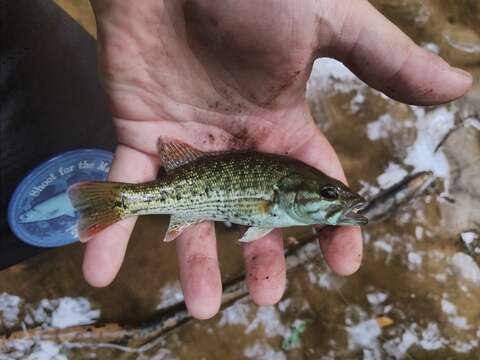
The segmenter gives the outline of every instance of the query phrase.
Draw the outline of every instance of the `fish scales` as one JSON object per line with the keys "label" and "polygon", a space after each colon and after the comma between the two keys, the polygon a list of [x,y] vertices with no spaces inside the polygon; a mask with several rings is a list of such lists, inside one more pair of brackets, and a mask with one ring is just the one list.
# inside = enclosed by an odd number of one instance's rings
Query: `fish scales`
{"label": "fish scales", "polygon": [[[241,152],[216,156],[207,156],[185,165],[160,180],[127,190],[124,195],[127,202],[127,206],[138,214],[169,213],[174,209],[176,215],[197,219],[205,218],[215,220],[241,219],[250,216],[260,216],[265,215],[261,206],[263,202],[272,200],[274,193],[274,187],[278,180],[288,173],[288,167],[278,161],[270,161],[253,153]],[[253,223],[245,220],[245,224]]]}

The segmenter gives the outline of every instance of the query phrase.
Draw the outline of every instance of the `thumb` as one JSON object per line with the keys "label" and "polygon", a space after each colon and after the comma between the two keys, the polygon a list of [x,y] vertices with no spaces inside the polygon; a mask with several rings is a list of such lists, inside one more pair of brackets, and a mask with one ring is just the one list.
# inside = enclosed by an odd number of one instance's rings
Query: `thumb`
{"label": "thumb", "polygon": [[328,51],[320,51],[320,55],[333,57],[341,61],[361,79],[374,88],[397,100],[407,103],[421,105],[429,105],[447,102],[464,95],[472,85],[472,79],[471,75],[460,69],[452,67],[438,56],[427,51],[418,46],[406,35],[365,0],[355,0],[353,1],[335,1],[335,22],[333,26],[333,39],[328,47]]}

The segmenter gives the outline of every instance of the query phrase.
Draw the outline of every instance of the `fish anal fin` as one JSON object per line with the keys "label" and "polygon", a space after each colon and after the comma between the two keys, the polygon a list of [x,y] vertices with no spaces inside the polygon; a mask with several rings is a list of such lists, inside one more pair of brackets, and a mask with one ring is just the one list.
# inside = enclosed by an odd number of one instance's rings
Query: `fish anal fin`
{"label": "fish anal fin", "polygon": [[250,227],[239,240],[241,242],[249,242],[254,241],[266,235],[271,232],[273,228],[251,227]]}
{"label": "fish anal fin", "polygon": [[171,217],[169,226],[165,235],[164,241],[169,242],[174,240],[179,236],[189,227],[199,222],[197,221],[191,221],[172,215]]}
{"label": "fish anal fin", "polygon": [[161,165],[164,167],[167,172],[197,159],[204,156],[209,153],[201,151],[183,142],[176,140],[165,138],[160,137],[158,140],[158,150],[161,161]]}

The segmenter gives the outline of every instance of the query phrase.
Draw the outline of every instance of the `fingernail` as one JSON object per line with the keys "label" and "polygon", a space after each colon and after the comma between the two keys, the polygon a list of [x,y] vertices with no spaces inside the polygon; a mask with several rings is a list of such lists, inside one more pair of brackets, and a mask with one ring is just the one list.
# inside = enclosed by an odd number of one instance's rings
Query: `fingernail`
{"label": "fingernail", "polygon": [[455,67],[451,67],[451,68],[453,71],[467,80],[471,82],[473,80],[472,75],[468,72],[462,69]]}

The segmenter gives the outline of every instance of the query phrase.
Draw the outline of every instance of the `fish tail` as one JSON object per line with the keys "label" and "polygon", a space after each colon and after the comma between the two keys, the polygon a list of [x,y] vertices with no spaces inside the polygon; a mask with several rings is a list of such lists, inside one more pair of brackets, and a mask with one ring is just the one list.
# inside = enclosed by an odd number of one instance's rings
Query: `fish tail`
{"label": "fish tail", "polygon": [[80,241],[86,242],[96,234],[111,225],[130,215],[127,207],[123,201],[122,193],[125,188],[125,184],[110,182],[79,182],[69,187],[68,192],[69,197],[73,206],[79,213],[78,230]]}

